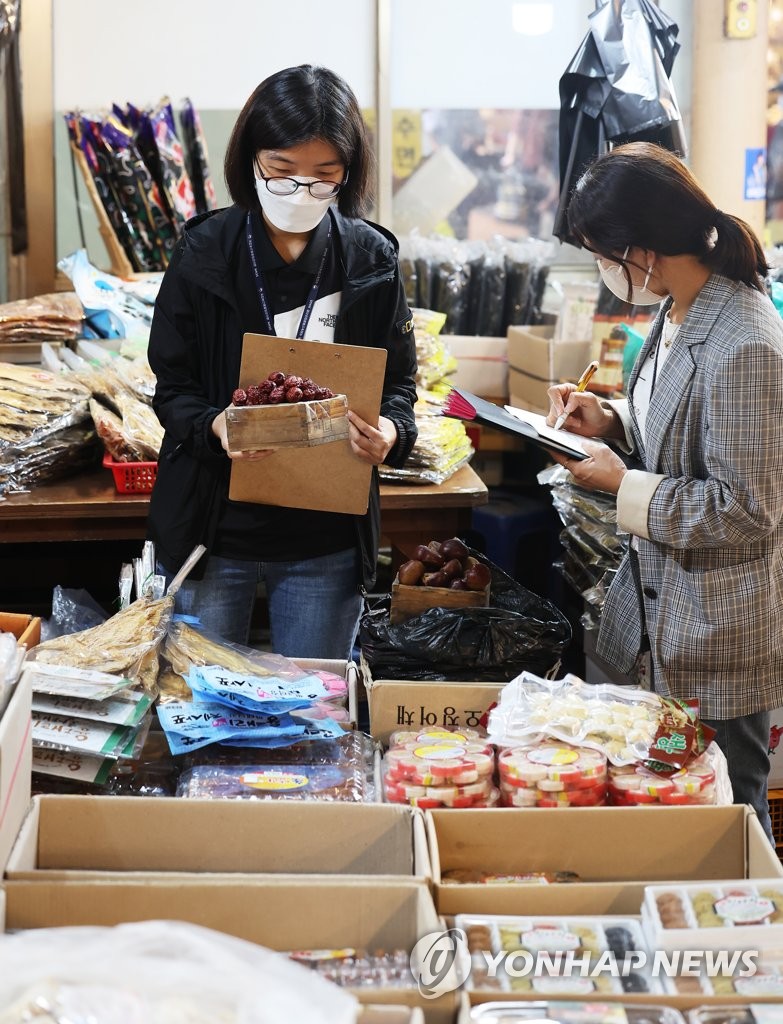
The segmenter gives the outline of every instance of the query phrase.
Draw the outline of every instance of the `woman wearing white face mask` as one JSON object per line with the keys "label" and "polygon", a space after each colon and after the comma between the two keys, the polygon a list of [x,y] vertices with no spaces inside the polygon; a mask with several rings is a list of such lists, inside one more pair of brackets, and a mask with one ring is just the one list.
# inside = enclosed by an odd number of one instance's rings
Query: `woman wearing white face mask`
{"label": "woman wearing white face mask", "polygon": [[747,224],[715,207],[679,159],[654,145],[638,143],[616,148],[589,167],[577,185],[568,215],[571,233],[597,255],[601,276],[614,293],[633,303],[664,300],[629,377],[628,399],[610,403],[568,384],[550,388],[550,424],[565,410],[567,428],[588,437],[613,439],[638,458],[643,468],[630,470],[609,446],[585,441],[590,457],[581,463],[559,458],[581,485],[617,494],[618,524],[632,536],[629,552],[608,592],[598,642],[599,653],[623,672],[631,672],[641,652],[649,651],[653,689],[667,696],[699,699],[701,716],[717,730],[717,741],[726,754],[736,802],[751,803],[772,839],[767,800],[769,710],[783,706],[783,387],[783,324],[765,292],[766,261],[760,244]]}
{"label": "woman wearing white face mask", "polygon": [[371,587],[376,566],[380,518],[377,474],[373,474],[369,510],[363,517],[229,501],[227,493],[231,458],[263,459],[267,453],[228,453],[224,415],[238,381],[244,332],[386,348],[387,358],[379,424],[376,429],[350,411],[350,442],[355,457],[371,464],[403,465],[417,437],[414,416],[416,359],[411,316],[400,278],[396,240],[389,232],[358,217],[370,197],[371,159],[365,128],[355,96],[344,81],[327,69],[305,65],[280,71],[260,84],[240,112],[227,149],[224,174],[234,205],[189,222],[164,279],[156,305],[148,355],[158,383],[153,404],[166,431],[150,508],[149,529],[163,572],[171,577],[198,542],[208,550],[177,596],[177,610],[198,615],[206,628],[230,640],[246,644],[257,583],[266,582],[273,650],[290,657],[349,658],[361,608],[360,586]]}

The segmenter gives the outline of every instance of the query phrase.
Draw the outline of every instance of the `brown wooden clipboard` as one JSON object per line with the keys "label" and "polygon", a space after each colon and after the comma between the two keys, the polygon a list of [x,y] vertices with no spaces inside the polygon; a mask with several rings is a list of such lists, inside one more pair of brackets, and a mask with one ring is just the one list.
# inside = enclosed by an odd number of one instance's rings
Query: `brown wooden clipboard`
{"label": "brown wooden clipboard", "polygon": [[[256,462],[232,460],[229,493],[230,500],[361,515],[367,512],[373,467],[352,455],[349,439],[344,439],[326,444],[277,451]],[[275,370],[310,377],[320,385],[347,396],[349,408],[370,424],[377,426],[380,409],[387,353],[385,349],[306,341],[245,333],[238,386],[243,387],[258,383]]]}

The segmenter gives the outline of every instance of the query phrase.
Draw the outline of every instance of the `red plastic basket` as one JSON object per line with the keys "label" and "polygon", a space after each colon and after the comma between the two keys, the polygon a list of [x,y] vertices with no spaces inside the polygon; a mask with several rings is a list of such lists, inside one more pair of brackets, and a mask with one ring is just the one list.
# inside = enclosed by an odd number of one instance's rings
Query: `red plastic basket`
{"label": "red plastic basket", "polygon": [[157,471],[157,462],[117,462],[107,452],[103,459],[103,466],[112,471],[117,492],[126,494],[139,493],[151,493],[156,479]]}

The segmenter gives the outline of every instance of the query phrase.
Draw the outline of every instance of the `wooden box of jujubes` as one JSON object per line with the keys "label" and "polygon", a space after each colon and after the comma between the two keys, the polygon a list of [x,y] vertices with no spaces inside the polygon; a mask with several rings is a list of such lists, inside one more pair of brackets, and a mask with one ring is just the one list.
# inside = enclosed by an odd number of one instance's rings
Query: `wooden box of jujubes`
{"label": "wooden box of jujubes", "polygon": [[335,395],[329,398],[291,404],[231,406],[226,410],[227,436],[230,451],[247,451],[276,448],[313,446],[348,438],[347,399],[345,395]]}

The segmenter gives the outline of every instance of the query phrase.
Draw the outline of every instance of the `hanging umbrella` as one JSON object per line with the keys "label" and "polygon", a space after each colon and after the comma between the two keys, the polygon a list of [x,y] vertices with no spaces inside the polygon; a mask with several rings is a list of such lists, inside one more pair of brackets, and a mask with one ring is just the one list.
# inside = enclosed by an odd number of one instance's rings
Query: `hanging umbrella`
{"label": "hanging umbrella", "polygon": [[681,47],[677,41],[678,26],[650,0],[596,0],[596,9],[589,17],[590,29],[560,80],[559,150],[560,154],[560,199],[553,232],[560,240],[578,244],[568,235],[567,210],[574,185],[587,165],[610,146],[633,140],[654,142],[682,156],[687,152],[679,109],[670,77],[675,56]]}

